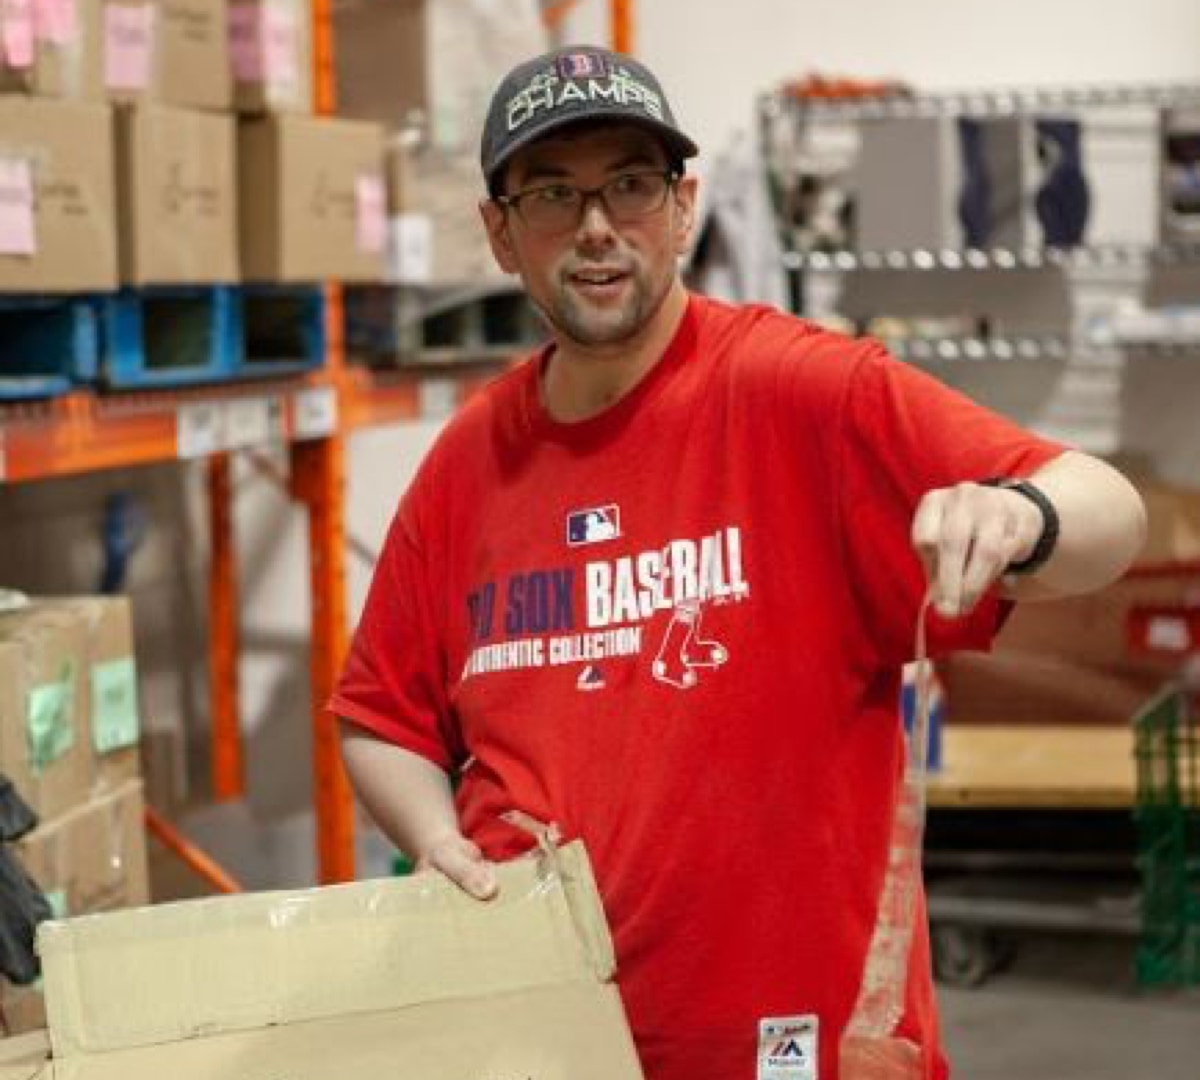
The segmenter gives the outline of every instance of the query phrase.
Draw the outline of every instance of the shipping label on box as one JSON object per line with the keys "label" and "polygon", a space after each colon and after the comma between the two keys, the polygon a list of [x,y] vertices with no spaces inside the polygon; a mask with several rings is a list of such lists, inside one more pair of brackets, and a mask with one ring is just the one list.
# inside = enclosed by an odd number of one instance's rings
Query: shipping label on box
{"label": "shipping label on box", "polygon": [[237,282],[238,278],[236,190],[234,155],[234,122],[232,117],[162,106],[145,106],[119,111],[117,148],[120,206],[120,266],[122,283],[133,285]]}
{"label": "shipping label on box", "polygon": [[118,102],[138,102],[153,100],[162,61],[159,40],[159,11],[157,0],[104,0],[102,29],[103,45],[103,82],[110,100]]}
{"label": "shipping label on box", "polygon": [[235,105],[238,111],[247,114],[280,113],[310,113],[312,105],[311,19],[307,0],[230,0],[228,17],[230,50],[235,88]]}
{"label": "shipping label on box", "polygon": [[536,1077],[540,1080],[638,1080],[642,1076],[615,986],[612,945],[583,845],[576,842],[551,854],[524,858],[499,867],[499,896],[486,904],[471,899],[443,878],[428,874],[287,893],[261,893],[160,905],[134,912],[42,924],[39,934],[55,1067],[74,1080],[112,1080],[169,1075],[175,1080],[246,1076],[328,1080],[333,1060],[338,1074],[365,1080],[395,1080],[400,1054],[403,1074],[427,1080]]}
{"label": "shipping label on box", "polygon": [[376,281],[382,279],[387,238],[382,128],[371,123],[298,117],[271,117],[243,122],[239,129],[239,196],[241,216],[242,267],[246,280],[305,282],[332,278],[350,281]]}
{"label": "shipping label on box", "polygon": [[159,37],[160,60],[155,98],[165,104],[218,111],[228,111],[232,105],[233,87],[229,48],[227,0],[159,0]]}
{"label": "shipping label on box", "polygon": [[0,96],[0,255],[0,291],[102,291],[116,287],[115,203],[111,113],[104,105]]}
{"label": "shipping label on box", "polygon": [[89,753],[85,733],[86,697],[81,659],[85,648],[84,628],[75,617],[31,607],[0,613],[0,771],[10,779],[19,793],[43,822],[60,816],[86,800],[89,787]]}
{"label": "shipping label on box", "polygon": [[26,9],[32,17],[32,35],[27,64],[14,64],[12,56],[0,47],[0,92],[20,92],[40,96],[99,101],[103,99],[102,64],[103,48],[101,3],[97,0],[33,0]]}
{"label": "shipping label on box", "polygon": [[43,610],[61,611],[76,618],[83,627],[85,650],[81,658],[86,705],[85,719],[86,739],[90,760],[90,782],[94,793],[115,789],[140,774],[139,742],[140,728],[132,620],[128,598],[123,596],[84,596],[36,600],[36,605]]}

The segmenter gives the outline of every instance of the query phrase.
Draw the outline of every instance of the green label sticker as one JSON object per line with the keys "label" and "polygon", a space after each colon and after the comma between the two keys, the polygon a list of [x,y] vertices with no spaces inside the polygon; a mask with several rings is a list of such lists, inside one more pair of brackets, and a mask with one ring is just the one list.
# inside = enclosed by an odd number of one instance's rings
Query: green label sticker
{"label": "green label sticker", "polygon": [[132,657],[93,665],[91,677],[92,707],[92,737],[95,750],[101,754],[136,745],[139,738],[139,720],[137,704],[136,669]]}
{"label": "green label sticker", "polygon": [[74,681],[74,667],[68,662],[63,665],[59,680],[32,688],[28,696],[27,734],[30,764],[35,773],[40,773],[69,750],[74,743],[73,691]]}
{"label": "green label sticker", "polygon": [[54,919],[66,919],[69,915],[68,901],[65,889],[53,889],[44,894],[49,905]]}

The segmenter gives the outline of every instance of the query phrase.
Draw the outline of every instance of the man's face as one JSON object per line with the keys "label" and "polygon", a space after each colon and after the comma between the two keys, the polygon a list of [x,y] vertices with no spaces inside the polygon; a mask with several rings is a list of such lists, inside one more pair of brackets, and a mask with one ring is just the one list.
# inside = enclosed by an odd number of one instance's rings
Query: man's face
{"label": "man's face", "polygon": [[[495,257],[504,271],[520,274],[530,298],[558,333],[581,346],[594,348],[621,344],[635,337],[655,317],[677,276],[677,257],[685,251],[691,229],[696,181],[685,176],[668,191],[662,208],[635,221],[615,222],[599,197],[589,199],[576,226],[545,232],[531,225],[516,207],[487,202],[481,208]],[[546,137],[515,155],[506,171],[505,195],[512,196],[554,184],[591,191],[625,174],[665,172],[669,164],[659,140],[638,126],[614,124],[601,126],[583,126]]]}

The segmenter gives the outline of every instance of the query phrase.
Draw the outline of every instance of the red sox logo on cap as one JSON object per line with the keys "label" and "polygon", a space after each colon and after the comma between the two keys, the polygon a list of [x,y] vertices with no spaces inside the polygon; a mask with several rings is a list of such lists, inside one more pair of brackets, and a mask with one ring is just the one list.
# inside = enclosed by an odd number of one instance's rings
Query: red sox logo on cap
{"label": "red sox logo on cap", "polygon": [[561,78],[568,79],[573,79],[590,77],[595,78],[603,77],[609,73],[609,67],[605,57],[596,53],[580,52],[563,54],[558,60],[558,71]]}

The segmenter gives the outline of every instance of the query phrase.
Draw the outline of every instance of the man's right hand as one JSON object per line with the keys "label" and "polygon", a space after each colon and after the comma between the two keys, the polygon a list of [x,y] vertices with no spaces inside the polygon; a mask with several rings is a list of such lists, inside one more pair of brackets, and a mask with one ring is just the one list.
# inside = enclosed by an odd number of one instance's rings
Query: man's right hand
{"label": "man's right hand", "polygon": [[415,868],[418,872],[431,869],[440,872],[468,894],[479,900],[490,900],[498,894],[498,884],[493,864],[485,860],[479,848],[475,843],[460,835],[450,835],[437,840],[419,856]]}

